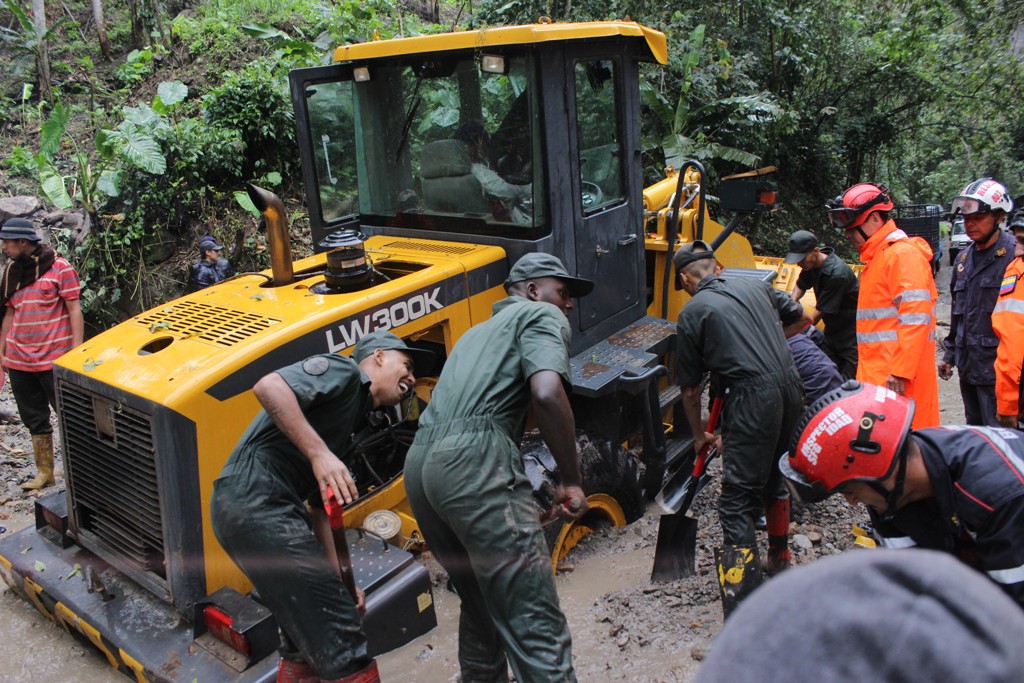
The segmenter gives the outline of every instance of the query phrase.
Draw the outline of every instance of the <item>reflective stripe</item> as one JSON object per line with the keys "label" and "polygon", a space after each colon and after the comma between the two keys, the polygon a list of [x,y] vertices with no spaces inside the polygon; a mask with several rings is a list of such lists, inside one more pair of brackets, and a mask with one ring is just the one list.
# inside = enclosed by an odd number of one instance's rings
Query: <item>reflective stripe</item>
{"label": "reflective stripe", "polygon": [[914,313],[910,314],[903,314],[898,316],[898,320],[901,325],[927,325],[931,323],[933,317],[929,314],[923,313]]}
{"label": "reflective stripe", "polygon": [[986,572],[995,582],[1002,584],[1014,584],[1024,581],[1024,565],[1013,568],[996,570],[990,570]]}
{"label": "reflective stripe", "polygon": [[935,329],[933,328],[929,330],[928,341],[932,341],[933,343],[936,339],[936,336]]}
{"label": "reflective stripe", "polygon": [[879,536],[878,539],[883,547],[897,549],[914,547],[918,544],[909,536],[901,537],[889,537]]}
{"label": "reflective stripe", "polygon": [[857,339],[858,343],[866,344],[886,342],[898,341],[898,333],[895,331],[880,331],[882,332],[861,333],[857,333]]}
{"label": "reflective stripe", "polygon": [[857,320],[873,320],[889,318],[895,318],[898,314],[898,309],[895,307],[888,307],[884,308],[873,308],[857,309]]}
{"label": "reflective stripe", "polygon": [[1018,299],[1014,299],[1004,299],[997,302],[992,313],[1004,311],[1007,311],[1024,314],[1024,301]]}
{"label": "reflective stripe", "polygon": [[1007,440],[1007,438],[1014,440],[1018,439],[1020,433],[1015,429],[980,427],[955,426],[955,430],[953,427],[945,427],[957,431],[964,429],[969,429],[978,433],[988,438],[999,450],[1002,456],[1022,475],[1024,475],[1024,463]]}
{"label": "reflective stripe", "polygon": [[906,290],[895,297],[893,302],[898,305],[903,302],[916,301],[931,301],[932,297],[929,291],[925,289],[920,290]]}

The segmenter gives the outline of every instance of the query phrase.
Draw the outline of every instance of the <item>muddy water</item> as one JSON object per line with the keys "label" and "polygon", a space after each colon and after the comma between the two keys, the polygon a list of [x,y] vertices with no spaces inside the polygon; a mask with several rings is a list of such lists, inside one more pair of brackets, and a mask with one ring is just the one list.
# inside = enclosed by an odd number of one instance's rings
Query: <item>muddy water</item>
{"label": "muddy water", "polygon": [[[609,624],[596,617],[595,603],[602,595],[648,583],[652,559],[650,547],[609,556],[594,556],[577,563],[573,571],[561,574],[557,580],[559,596],[572,633],[574,658],[578,678],[582,681],[623,681],[656,680],[667,669],[664,660],[657,658],[643,658],[627,661],[609,633]],[[457,649],[458,598],[440,586],[434,590],[439,624],[437,629],[378,659],[382,680],[422,683],[446,683],[456,680],[458,672]],[[688,669],[691,676],[696,672],[696,663],[691,660]],[[688,679],[676,676],[673,680],[683,681]]]}
{"label": "muddy water", "polygon": [[[13,592],[4,582],[0,579],[0,620],[3,635],[0,639],[0,681],[14,683],[104,683],[130,680],[110,667],[96,651],[80,644],[62,628],[43,616],[36,608]],[[2,524],[9,529],[4,536],[29,524],[31,520],[27,515],[2,520]]]}

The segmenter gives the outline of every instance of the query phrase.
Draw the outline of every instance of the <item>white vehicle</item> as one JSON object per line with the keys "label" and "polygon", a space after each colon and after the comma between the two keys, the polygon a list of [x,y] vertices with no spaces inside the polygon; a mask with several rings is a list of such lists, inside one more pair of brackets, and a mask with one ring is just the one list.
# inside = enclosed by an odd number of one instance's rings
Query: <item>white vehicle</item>
{"label": "white vehicle", "polygon": [[956,257],[961,250],[966,248],[971,242],[965,231],[964,219],[960,217],[953,220],[949,241],[949,262],[952,266]]}

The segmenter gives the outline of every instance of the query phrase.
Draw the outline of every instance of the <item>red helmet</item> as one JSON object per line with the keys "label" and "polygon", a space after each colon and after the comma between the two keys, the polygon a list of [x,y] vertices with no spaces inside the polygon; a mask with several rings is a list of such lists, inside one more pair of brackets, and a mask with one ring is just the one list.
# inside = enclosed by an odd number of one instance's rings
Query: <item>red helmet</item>
{"label": "red helmet", "polygon": [[850,482],[864,482],[874,485],[889,477],[898,461],[911,426],[915,408],[913,401],[883,387],[849,380],[837,389],[822,397],[806,410],[798,426],[795,447],[780,459],[780,468],[794,497],[801,502],[814,502],[834,493]]}
{"label": "red helmet", "polygon": [[885,186],[870,183],[859,183],[849,188],[840,195],[825,203],[831,223],[837,228],[844,231],[860,226],[872,211],[890,211],[895,208],[891,195]]}

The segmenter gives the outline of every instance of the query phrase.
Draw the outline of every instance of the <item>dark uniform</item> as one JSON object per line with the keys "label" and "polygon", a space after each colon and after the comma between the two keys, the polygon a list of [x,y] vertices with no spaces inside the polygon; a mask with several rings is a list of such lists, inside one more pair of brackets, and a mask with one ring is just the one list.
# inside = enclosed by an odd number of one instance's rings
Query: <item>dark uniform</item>
{"label": "dark uniform", "polygon": [[844,379],[833,362],[816,343],[813,336],[820,336],[821,332],[814,328],[810,328],[804,332],[792,335],[787,340],[796,367],[802,381],[805,397],[805,405],[810,405],[830,391],[839,387]]}
{"label": "dark uniform", "polygon": [[187,289],[190,292],[194,292],[224,280],[232,274],[230,262],[224,258],[220,258],[215,262],[202,259],[191,266]]}
{"label": "dark uniform", "polygon": [[[365,634],[353,599],[312,532],[312,521],[306,504],[322,506],[319,487],[308,459],[275,425],[263,410],[252,421],[215,482],[211,504],[211,517],[216,538],[255,586],[262,601],[274,615],[282,633],[281,655],[287,659],[309,662],[324,680],[339,679],[370,665]],[[317,355],[277,371],[293,391],[308,422],[336,455],[346,452],[353,434],[363,429],[372,404],[368,380],[352,359],[334,354]]]}
{"label": "dark uniform", "polygon": [[784,488],[777,464],[778,456],[787,450],[802,409],[803,388],[780,324],[793,324],[803,316],[803,308],[788,295],[760,281],[747,279],[725,279],[713,275],[703,278],[691,300],[682,309],[678,322],[677,351],[677,380],[682,387],[698,386],[704,373],[710,371],[722,381],[727,391],[723,429],[724,442],[722,491],[718,504],[725,545],[750,546],[756,542],[754,523],[765,503],[783,496]]}
{"label": "dark uniform", "polygon": [[952,301],[949,333],[944,341],[945,349],[943,361],[957,367],[967,424],[998,426],[995,396],[995,362],[999,340],[992,327],[991,316],[998,297],[1003,276],[1007,266],[1014,256],[1015,237],[1004,232],[992,246],[980,252],[973,243],[958,255],[951,282]]}
{"label": "dark uniform", "polygon": [[980,427],[944,426],[918,430],[910,433],[921,449],[925,467],[936,496],[909,504],[882,520],[872,511],[875,528],[884,545],[894,547],[917,546],[951,552],[968,564],[985,573],[1024,608],[1024,444],[1017,430]]}
{"label": "dark uniform", "polygon": [[816,309],[820,312],[824,327],[825,341],[822,348],[845,378],[856,378],[858,358],[856,330],[856,317],[859,288],[858,280],[850,266],[837,256],[831,246],[820,249],[827,257],[820,268],[802,270],[795,285],[803,291],[814,290],[816,299]]}
{"label": "dark uniform", "polygon": [[446,569],[461,600],[459,660],[464,683],[507,681],[506,657],[520,683],[576,681],[572,666],[570,632],[558,601],[548,551],[518,445],[531,397],[528,380],[536,371],[557,371],[568,385],[570,378],[568,347],[571,332],[565,315],[554,305],[511,296],[493,305],[493,318],[466,331],[447,360],[406,460],[405,485],[409,502],[432,552]]}

